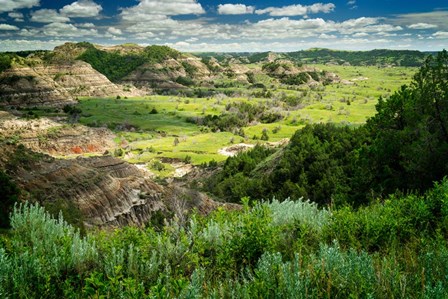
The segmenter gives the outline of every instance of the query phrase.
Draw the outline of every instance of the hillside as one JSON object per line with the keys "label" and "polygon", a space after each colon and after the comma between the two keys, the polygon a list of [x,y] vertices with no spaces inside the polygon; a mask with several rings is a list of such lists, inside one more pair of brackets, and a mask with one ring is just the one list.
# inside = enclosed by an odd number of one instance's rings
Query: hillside
{"label": "hillside", "polygon": [[287,57],[295,61],[303,63],[314,63],[323,64],[330,63],[343,65],[346,64],[357,66],[361,65],[380,66],[397,66],[416,67],[421,66],[425,59],[430,54],[417,51],[403,50],[390,50],[382,49],[367,51],[342,51],[316,48],[307,50],[287,53]]}
{"label": "hillside", "polygon": [[221,63],[225,63],[232,59],[239,59],[248,63],[271,62],[278,59],[289,60],[302,64],[330,64],[360,66],[395,66],[416,67],[421,66],[427,56],[436,54],[437,53],[414,51],[416,50],[400,50],[378,49],[366,51],[348,51],[319,48],[312,48],[312,49],[290,52],[284,52],[280,53],[272,52],[250,53],[219,53],[215,52],[195,53],[198,57],[209,58],[214,57]]}
{"label": "hillside", "polygon": [[[302,67],[302,62],[296,64],[294,56],[269,52],[257,54],[242,53],[210,54],[204,53],[195,55],[182,53],[165,46],[153,46],[143,47],[132,44],[105,47],[82,42],[80,43],[67,43],[57,47],[52,51],[33,51],[13,53],[1,53],[0,58],[0,93],[1,105],[13,107],[20,106],[26,107],[41,106],[61,106],[72,103],[77,97],[88,96],[107,96],[116,95],[125,96],[149,93],[173,92],[173,90],[191,90],[195,88],[212,88],[239,86],[251,87],[249,86],[262,87],[266,82],[263,78],[260,83],[256,78],[266,75],[277,84],[295,85],[306,84],[322,84],[339,80],[332,74],[320,76],[321,70]],[[282,69],[265,66],[274,63],[282,63]]]}

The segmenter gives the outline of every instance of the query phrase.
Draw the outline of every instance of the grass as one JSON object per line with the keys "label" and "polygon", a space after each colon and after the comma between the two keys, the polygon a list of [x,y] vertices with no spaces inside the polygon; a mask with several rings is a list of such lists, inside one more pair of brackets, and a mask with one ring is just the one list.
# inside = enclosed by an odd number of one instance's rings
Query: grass
{"label": "grass", "polygon": [[[316,68],[335,73],[341,78],[341,82],[312,89],[300,87],[277,85],[271,91],[275,100],[287,96],[300,98],[301,106],[289,107],[285,102],[279,101],[279,107],[272,107],[281,111],[285,118],[277,122],[268,124],[257,123],[243,128],[246,138],[227,132],[212,133],[205,128],[186,121],[191,117],[202,117],[208,115],[218,115],[226,111],[226,105],[234,102],[249,101],[254,104],[259,103],[272,106],[273,99],[254,98],[251,94],[258,89],[226,88],[221,90],[238,92],[241,96],[232,98],[223,96],[204,98],[191,98],[176,96],[150,96],[125,99],[105,98],[86,98],[81,100],[79,106],[83,111],[80,123],[91,126],[106,126],[115,131],[118,137],[116,141],[118,145],[127,144],[125,159],[132,163],[147,163],[150,167],[154,160],[166,164],[166,169],[159,173],[167,175],[171,170],[167,161],[174,160],[183,161],[187,155],[191,157],[191,163],[196,165],[213,160],[222,162],[226,157],[218,153],[221,148],[242,142],[255,144],[262,135],[263,130],[267,130],[270,143],[291,137],[294,132],[308,123],[329,122],[359,126],[375,113],[375,106],[379,97],[386,97],[398,89],[401,85],[409,83],[416,68],[394,68],[361,67],[315,65]],[[273,84],[268,76],[256,74],[256,80],[264,83]]]}

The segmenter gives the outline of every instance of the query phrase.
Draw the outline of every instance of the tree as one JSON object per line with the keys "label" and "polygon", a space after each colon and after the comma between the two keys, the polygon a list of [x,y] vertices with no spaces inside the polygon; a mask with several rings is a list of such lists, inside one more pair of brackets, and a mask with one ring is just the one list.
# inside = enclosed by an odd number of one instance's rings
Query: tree
{"label": "tree", "polygon": [[260,139],[266,141],[270,140],[269,139],[269,137],[267,133],[267,129],[265,127],[262,131],[262,135]]}
{"label": "tree", "polygon": [[429,56],[419,71],[415,76],[410,86],[404,86],[386,101],[381,98],[376,108],[379,113],[367,121],[367,129],[373,142],[362,151],[360,167],[367,169],[366,174],[370,173],[370,177],[364,183],[375,187],[375,193],[391,193],[397,189],[404,190],[425,190],[431,187],[434,181],[439,180],[448,173],[448,111],[448,54],[445,50],[435,57]]}

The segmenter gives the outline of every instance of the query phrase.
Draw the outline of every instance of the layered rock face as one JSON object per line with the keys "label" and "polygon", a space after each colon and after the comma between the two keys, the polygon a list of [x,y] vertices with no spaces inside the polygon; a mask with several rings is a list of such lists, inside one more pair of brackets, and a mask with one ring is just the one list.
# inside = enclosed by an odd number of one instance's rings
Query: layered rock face
{"label": "layered rock face", "polygon": [[133,225],[143,225],[149,221],[153,212],[166,209],[162,200],[164,190],[161,187],[145,177],[140,170],[132,165],[112,157],[107,156],[103,157],[79,158],[72,160],[41,159],[41,161],[34,163],[31,171],[21,168],[16,174],[16,179],[21,187],[32,194],[36,194],[43,203],[63,199],[75,204],[83,216],[84,224],[89,227],[99,227]]}
{"label": "layered rock face", "polygon": [[54,64],[46,65],[42,64],[32,67],[15,67],[5,71],[0,74],[0,106],[17,106],[24,107],[47,106],[55,107],[73,103],[75,98],[79,96],[107,96],[121,94],[120,89],[103,75],[95,70],[87,63],[80,61],[76,61],[68,64]]}
{"label": "layered rock face", "polygon": [[230,209],[238,209],[236,205],[224,205],[214,201],[204,194],[175,184],[164,186],[158,185],[135,166],[110,156],[91,157],[87,158],[81,157],[66,160],[53,158],[42,154],[38,156],[30,151],[11,147],[5,151],[5,147],[1,150],[0,166],[4,165],[7,169],[11,169],[10,161],[12,157],[19,155],[28,162],[16,165],[13,170],[14,178],[19,187],[44,205],[59,201],[67,202],[73,207],[79,210],[83,222],[86,227],[97,227],[104,228],[131,225],[143,226],[150,222],[154,214],[175,215],[179,221],[185,221],[187,215],[193,208],[202,214],[208,214],[219,206],[223,206]]}
{"label": "layered rock face", "polygon": [[4,111],[0,111],[0,134],[4,139],[11,140],[15,139],[28,148],[34,151],[48,154],[54,156],[61,156],[91,153],[101,154],[108,150],[115,147],[113,140],[115,136],[111,131],[106,128],[92,128],[79,125],[69,125],[45,118],[30,120],[26,120],[20,119]]}
{"label": "layered rock face", "polygon": [[192,57],[184,57],[177,59],[167,59],[161,63],[151,64],[148,63],[141,66],[127,76],[121,81],[125,82],[129,82],[139,87],[172,88],[176,89],[180,88],[184,88],[186,87],[176,82],[181,77],[187,77],[196,81],[205,80],[210,80],[211,73],[207,66],[200,61],[200,59]]}

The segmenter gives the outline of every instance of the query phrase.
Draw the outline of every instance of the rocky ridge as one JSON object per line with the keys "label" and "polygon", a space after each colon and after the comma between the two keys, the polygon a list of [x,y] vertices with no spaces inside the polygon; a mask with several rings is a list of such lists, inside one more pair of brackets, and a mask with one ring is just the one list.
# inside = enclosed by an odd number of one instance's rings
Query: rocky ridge
{"label": "rocky ridge", "polygon": [[95,70],[87,63],[80,61],[76,61],[72,63],[62,64],[40,64],[36,66],[17,66],[0,73],[0,106],[25,107],[34,107],[41,106],[60,107],[67,104],[74,104],[76,97],[83,96],[106,96],[123,94],[123,91],[116,85],[112,83],[103,75]]}
{"label": "rocky ridge", "polygon": [[111,131],[106,128],[92,128],[79,125],[70,125],[61,120],[60,122],[46,118],[33,119],[29,120],[19,118],[9,113],[0,111],[0,134],[3,140],[14,142],[18,141],[33,151],[44,153],[54,156],[62,156],[84,154],[101,154],[108,150],[112,149],[116,146],[113,140],[115,136]]}

